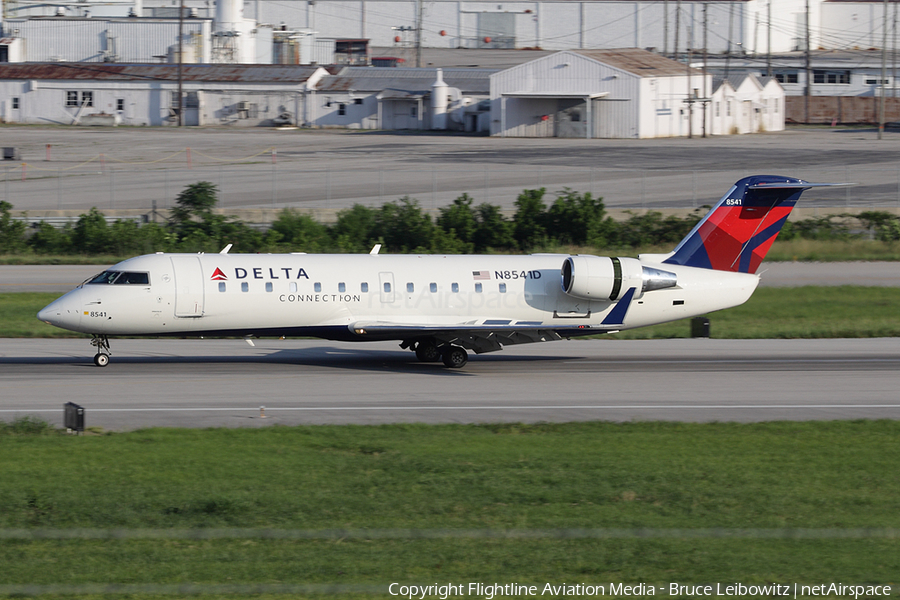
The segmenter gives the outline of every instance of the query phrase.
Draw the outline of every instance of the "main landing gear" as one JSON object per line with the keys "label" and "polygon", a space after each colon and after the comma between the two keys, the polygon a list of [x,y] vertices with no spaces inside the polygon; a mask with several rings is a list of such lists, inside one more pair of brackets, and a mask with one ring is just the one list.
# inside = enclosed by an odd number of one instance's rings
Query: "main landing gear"
{"label": "main landing gear", "polygon": [[466,351],[463,347],[446,344],[439,346],[435,340],[431,338],[415,341],[404,341],[401,345],[402,348],[412,348],[420,361],[425,362],[435,362],[442,361],[444,365],[450,368],[461,368],[468,362],[468,355]]}
{"label": "main landing gear", "polygon": [[99,367],[104,367],[109,364],[111,352],[108,337],[104,335],[95,335],[91,340],[91,345],[97,348],[98,351],[93,360],[95,365]]}

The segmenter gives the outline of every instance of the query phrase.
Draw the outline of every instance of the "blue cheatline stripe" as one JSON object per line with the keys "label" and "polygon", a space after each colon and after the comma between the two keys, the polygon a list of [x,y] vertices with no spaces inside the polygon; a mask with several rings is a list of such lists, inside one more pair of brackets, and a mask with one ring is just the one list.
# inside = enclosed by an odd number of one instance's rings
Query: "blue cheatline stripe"
{"label": "blue cheatline stripe", "polygon": [[507,325],[512,322],[510,321],[512,320],[504,320],[500,319],[502,320],[485,320],[483,324],[486,325]]}
{"label": "blue cheatline stripe", "polygon": [[787,215],[752,237],[741,251],[739,266],[739,271],[743,273],[749,273],[750,263],[754,250],[771,238],[779,233],[788,217]]}
{"label": "blue cheatline stripe", "polygon": [[615,307],[610,312],[601,324],[606,325],[622,324],[629,308],[633,297],[636,291],[636,288],[632,287],[626,293],[617,303]]}

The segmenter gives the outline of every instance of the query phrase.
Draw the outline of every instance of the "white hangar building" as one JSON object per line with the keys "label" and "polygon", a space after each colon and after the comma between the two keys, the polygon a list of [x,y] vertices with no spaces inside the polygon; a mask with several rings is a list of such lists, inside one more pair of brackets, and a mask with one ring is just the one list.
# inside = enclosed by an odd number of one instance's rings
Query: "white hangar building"
{"label": "white hangar building", "polygon": [[540,58],[491,75],[491,135],[509,137],[647,138],[701,135],[703,125],[701,104],[697,100],[712,93],[712,77],[698,70],[648,51],[634,48],[603,50],[570,50]]}
{"label": "white hangar building", "polygon": [[[71,125],[78,124],[176,125],[178,112],[177,65],[147,65],[96,63],[0,63],[0,119],[4,122]],[[285,65],[184,65],[183,70],[184,125],[210,125],[253,126],[295,123],[302,112],[305,91],[328,72],[323,68]]]}

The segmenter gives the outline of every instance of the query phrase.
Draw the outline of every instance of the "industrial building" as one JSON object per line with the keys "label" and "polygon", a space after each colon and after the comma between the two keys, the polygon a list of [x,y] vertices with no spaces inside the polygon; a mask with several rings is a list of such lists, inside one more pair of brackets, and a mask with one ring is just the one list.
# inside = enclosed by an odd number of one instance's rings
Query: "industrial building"
{"label": "industrial building", "polygon": [[[6,122],[68,125],[81,124],[153,126],[177,125],[178,121],[178,66],[67,63],[53,64],[9,63],[0,65],[0,118]],[[184,101],[183,124],[195,126],[213,125],[248,126],[295,124],[302,113],[305,91],[328,73],[321,67],[270,65],[185,65],[182,70]]]}

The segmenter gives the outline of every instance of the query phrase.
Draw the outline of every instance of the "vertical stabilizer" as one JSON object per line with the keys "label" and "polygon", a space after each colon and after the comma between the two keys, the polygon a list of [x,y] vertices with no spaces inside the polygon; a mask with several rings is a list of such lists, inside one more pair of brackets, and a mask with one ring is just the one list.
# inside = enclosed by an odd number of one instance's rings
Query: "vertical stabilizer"
{"label": "vertical stabilizer", "polygon": [[782,228],[794,206],[804,190],[815,187],[836,185],[811,183],[788,177],[759,175],[741,179],[728,192],[682,241],[664,263],[735,272],[755,273]]}

